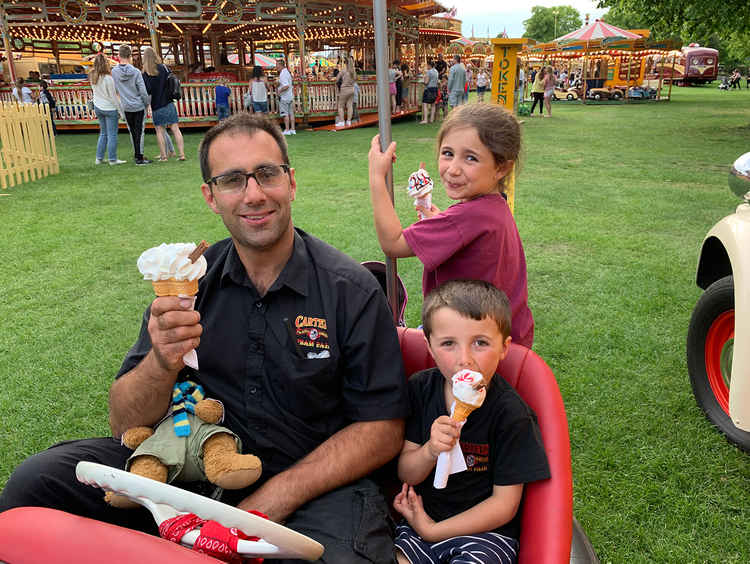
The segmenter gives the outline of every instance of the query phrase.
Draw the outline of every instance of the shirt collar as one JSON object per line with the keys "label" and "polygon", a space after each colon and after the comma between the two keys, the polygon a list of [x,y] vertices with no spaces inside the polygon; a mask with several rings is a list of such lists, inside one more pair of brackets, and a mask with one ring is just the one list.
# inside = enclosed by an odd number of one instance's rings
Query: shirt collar
{"label": "shirt collar", "polygon": [[[278,290],[285,285],[302,296],[308,296],[308,278],[309,262],[306,243],[295,227],[293,253],[277,279],[269,289],[269,292]],[[231,243],[224,264],[221,276],[222,287],[229,281],[241,286],[253,286],[236,250],[234,243]]]}

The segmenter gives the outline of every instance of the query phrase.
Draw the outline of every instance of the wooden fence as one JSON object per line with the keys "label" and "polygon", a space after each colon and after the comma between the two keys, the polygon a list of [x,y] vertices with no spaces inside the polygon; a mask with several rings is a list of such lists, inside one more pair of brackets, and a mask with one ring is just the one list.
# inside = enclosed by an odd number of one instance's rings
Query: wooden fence
{"label": "wooden fence", "polygon": [[33,181],[49,174],[59,173],[59,166],[49,110],[49,106],[45,104],[20,104],[13,102],[0,102],[0,188],[5,189],[19,183]]}
{"label": "wooden fence", "polygon": [[[296,80],[294,84],[295,115],[298,122],[333,121],[337,112],[338,91],[333,81],[302,81]],[[88,108],[87,103],[94,94],[87,83],[67,86],[54,86],[49,89],[56,100],[56,123],[59,129],[74,128],[98,128],[98,121],[94,112]],[[180,120],[180,126],[207,126],[216,124],[215,83],[182,83],[182,99],[175,103]],[[358,83],[360,88],[358,110],[360,114],[377,113],[377,98],[375,77],[360,77]],[[243,95],[249,91],[249,83],[233,83],[229,85],[231,93],[228,102],[233,113],[243,109]],[[413,79],[408,86],[407,103],[409,107],[421,107],[423,83]],[[278,97],[274,84],[269,84],[268,103],[271,117],[278,118]],[[12,100],[9,88],[1,88],[0,100]],[[148,109],[146,116],[147,124],[151,124],[151,113]]]}

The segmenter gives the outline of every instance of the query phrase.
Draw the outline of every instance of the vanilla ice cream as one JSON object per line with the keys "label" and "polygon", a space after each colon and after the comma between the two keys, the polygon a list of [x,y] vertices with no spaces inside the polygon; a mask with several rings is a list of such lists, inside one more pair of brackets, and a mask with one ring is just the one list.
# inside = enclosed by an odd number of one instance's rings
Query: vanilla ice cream
{"label": "vanilla ice cream", "polygon": [[157,247],[150,248],[142,253],[137,262],[138,268],[145,279],[154,281],[171,279],[176,280],[197,280],[205,274],[208,264],[202,255],[193,263],[188,257],[196,248],[195,243],[175,243],[169,244],[163,243]]}

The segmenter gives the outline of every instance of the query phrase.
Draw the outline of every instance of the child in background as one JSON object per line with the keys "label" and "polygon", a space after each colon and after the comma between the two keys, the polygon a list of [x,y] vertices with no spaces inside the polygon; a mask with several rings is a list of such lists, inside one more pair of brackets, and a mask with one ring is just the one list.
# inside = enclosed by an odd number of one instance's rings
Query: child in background
{"label": "child in background", "polygon": [[[504,379],[495,373],[498,364],[507,354],[510,343],[510,312],[508,298],[490,283],[476,280],[452,280],[431,291],[425,299],[422,311],[424,334],[437,367],[420,372],[409,379],[408,386],[413,415],[406,421],[405,440],[398,461],[398,475],[404,486],[394,501],[394,508],[406,518],[397,527],[395,543],[398,563],[431,564],[454,562],[514,563],[517,559],[520,531],[519,507],[525,483],[550,478],[550,473],[535,414]],[[485,389],[483,404],[471,412],[463,424],[454,421],[449,415],[453,401],[452,376],[463,369],[481,373]],[[433,484],[437,456],[452,449],[459,438],[467,469],[449,476],[445,489],[436,489]]]}
{"label": "child in background", "polygon": [[232,91],[227,87],[228,79],[221,77],[215,89],[215,93],[217,117],[220,122],[229,117],[230,113],[229,102],[229,97]]}
{"label": "child in background", "polygon": [[395,157],[396,142],[392,143],[385,152],[381,152],[378,135],[372,140],[369,156],[369,175],[375,227],[380,245],[388,257],[417,256],[423,264],[423,294],[427,295],[431,290],[446,281],[459,278],[475,278],[492,283],[509,297],[512,311],[512,341],[530,348],[533,342],[534,322],[528,306],[527,275],[525,256],[518,230],[503,193],[506,180],[519,156],[521,140],[520,125],[512,114],[499,106],[490,104],[472,104],[455,108],[444,122],[438,134],[438,169],[447,196],[458,202],[441,212],[434,204],[430,209],[418,207],[424,218],[403,230],[386,187],[386,176]]}
{"label": "child in background", "polygon": [[448,111],[448,101],[449,97],[448,88],[448,78],[446,73],[440,78],[439,95],[437,103],[438,108],[442,113],[442,119],[444,120]]}

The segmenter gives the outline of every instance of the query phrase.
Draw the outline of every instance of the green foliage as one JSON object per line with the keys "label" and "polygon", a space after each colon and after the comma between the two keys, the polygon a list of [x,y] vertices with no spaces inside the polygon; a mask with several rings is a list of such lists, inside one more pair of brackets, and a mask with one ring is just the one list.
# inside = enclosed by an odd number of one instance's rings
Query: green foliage
{"label": "green foliage", "polygon": [[[709,228],[738,205],[725,184],[729,165],[747,149],[750,130],[750,90],[723,92],[714,86],[672,89],[672,102],[585,106],[578,103],[553,102],[552,119],[523,118],[524,157],[516,188],[516,219],[527,256],[530,306],[536,322],[535,348],[557,375],[568,418],[572,451],[575,513],[604,563],[745,563],[750,552],[748,492],[750,488],[750,457],[728,444],[705,419],[692,396],[685,362],[685,338],[691,311],[701,292],[694,282],[699,247]],[[202,133],[184,129],[188,160],[134,167],[127,133],[119,134],[119,156],[132,162],[118,167],[93,166],[96,133],[63,133],[57,137],[61,173],[3,191],[0,197],[0,264],[4,265],[0,305],[0,488],[23,458],[63,439],[107,434],[107,389],[139,329],[142,312],[154,297],[150,284],[140,279],[135,262],[142,250],[165,241],[217,241],[227,230],[202,200],[196,150]],[[293,210],[295,223],[359,260],[383,260],[373,228],[369,199],[366,156],[375,127],[336,133],[302,131],[287,140],[299,187]],[[394,168],[396,207],[404,226],[416,219],[411,199],[405,191],[408,176],[423,160],[437,181],[435,137],[439,126],[403,121],[392,124],[399,155]],[[407,324],[417,326],[421,304],[421,265],[417,259],[398,260],[398,270],[408,289]],[[433,198],[441,209],[450,204],[438,182]],[[149,157],[157,153],[152,132],[145,139]]]}
{"label": "green foliage", "polygon": [[613,6],[610,10],[603,15],[601,19],[607,23],[626,30],[633,29],[641,29],[648,28],[648,24],[642,14],[628,10],[625,6],[617,4]]}
{"label": "green foliage", "polygon": [[535,5],[532,9],[532,16],[523,22],[525,29],[523,36],[534,39],[539,42],[547,42],[555,39],[581,27],[582,23],[581,17],[578,11],[571,6],[560,6],[549,8]]}

